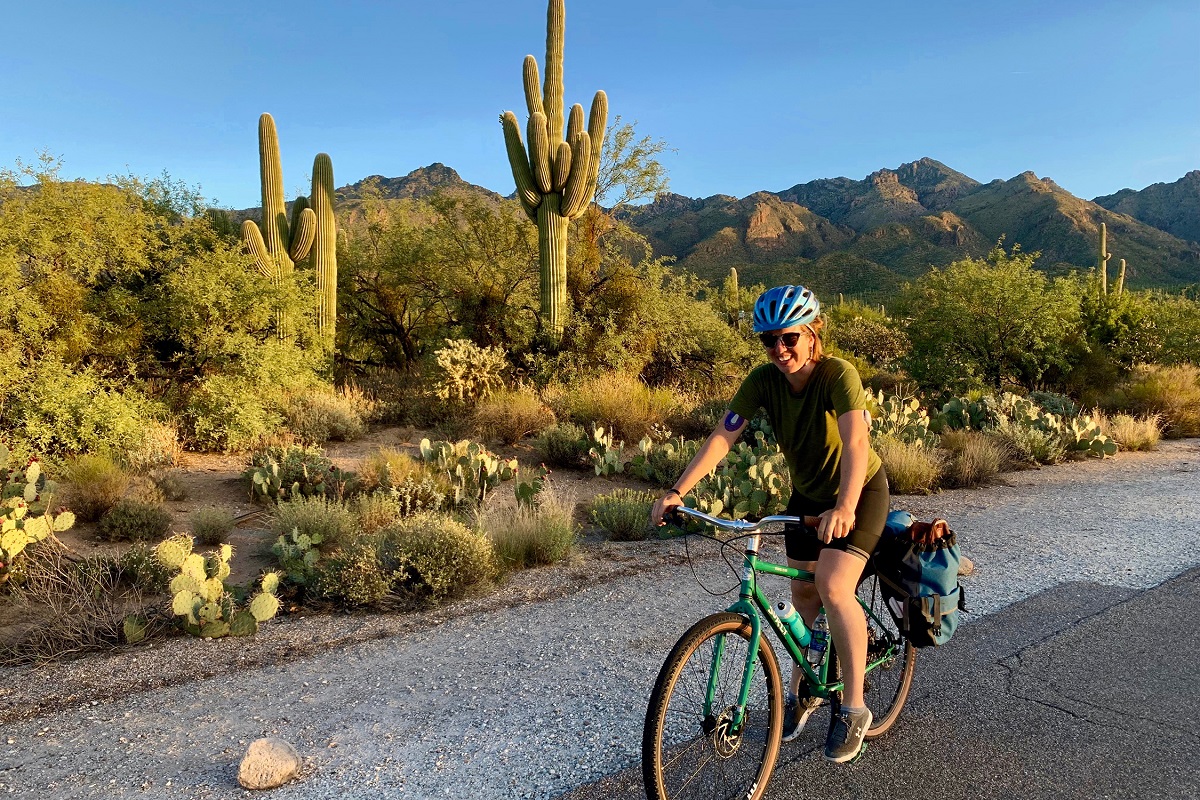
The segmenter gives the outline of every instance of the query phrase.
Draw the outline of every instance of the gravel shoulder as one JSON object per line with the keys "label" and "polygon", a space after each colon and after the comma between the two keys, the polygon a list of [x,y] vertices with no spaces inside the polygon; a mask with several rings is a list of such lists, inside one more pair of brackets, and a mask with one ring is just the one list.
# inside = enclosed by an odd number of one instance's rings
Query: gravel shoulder
{"label": "gravel shoulder", "polygon": [[[312,617],[280,621],[246,642],[181,640],[29,670],[0,670],[0,795],[19,797],[99,797],[216,798],[245,796],[234,777],[246,744],[264,734],[291,740],[307,761],[304,780],[274,792],[272,797],[551,797],[636,763],[644,705],[655,675],[674,639],[696,619],[730,602],[705,592],[730,589],[737,581],[712,547],[693,544],[690,560],[681,541],[600,545],[570,564],[518,574],[500,592],[425,614]],[[978,571],[965,582],[975,619],[1051,587],[1075,581],[1148,589],[1200,563],[1194,540],[1200,524],[1200,439],[1165,442],[1160,451],[1005,475],[1004,485],[897,499],[897,504],[925,517],[937,514],[950,520]]]}

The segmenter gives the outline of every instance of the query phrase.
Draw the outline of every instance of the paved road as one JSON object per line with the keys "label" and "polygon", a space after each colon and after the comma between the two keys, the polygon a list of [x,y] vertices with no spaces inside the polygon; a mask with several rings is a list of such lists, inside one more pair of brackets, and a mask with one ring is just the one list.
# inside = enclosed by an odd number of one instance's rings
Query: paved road
{"label": "paved road", "polygon": [[[887,736],[871,744],[861,763],[848,766],[829,765],[821,756],[822,732],[810,732],[783,749],[767,798],[836,798],[1016,800],[1121,798],[1196,799],[1200,791],[1200,568],[1154,588],[1140,593],[1091,583],[1069,583],[1039,594],[962,629],[948,647],[920,652],[913,694],[899,723]],[[640,774],[632,769],[565,795],[572,800],[643,798]]]}
{"label": "paved road", "polygon": [[[304,780],[271,793],[273,800],[325,798],[550,798],[577,790],[577,797],[639,796],[640,785],[623,771],[636,764],[646,697],[670,644],[700,615],[728,604],[701,591],[687,567],[674,564],[593,586],[571,596],[459,618],[422,630],[243,671],[104,701],[5,726],[0,733],[0,797],[189,800],[243,797],[233,778],[248,741],[277,734],[296,744],[310,767]],[[925,515],[937,510],[951,520],[980,570],[968,582],[975,614],[949,647],[921,654],[914,698],[900,726],[854,767],[830,768],[816,755],[817,735],[788,747],[773,786],[775,798],[817,796],[911,798],[1000,797],[1198,797],[1192,766],[1199,763],[1197,673],[1200,612],[1196,587],[1200,556],[1200,439],[1166,444],[1161,452],[1010,475],[1007,485],[900,500]],[[709,587],[737,583],[711,558],[697,567]],[[134,650],[116,657],[113,669],[145,671],[146,653]],[[20,674],[0,671],[0,696]],[[211,642],[214,653],[237,642]],[[1122,655],[1107,660],[1114,640]]]}

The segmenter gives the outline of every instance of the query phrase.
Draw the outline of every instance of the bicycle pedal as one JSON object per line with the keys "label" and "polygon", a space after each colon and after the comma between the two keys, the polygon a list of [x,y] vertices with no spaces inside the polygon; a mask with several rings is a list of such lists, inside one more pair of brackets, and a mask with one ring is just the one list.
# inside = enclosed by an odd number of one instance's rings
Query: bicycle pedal
{"label": "bicycle pedal", "polygon": [[861,748],[856,756],[849,761],[848,764],[855,764],[859,762],[863,757],[867,749],[867,743],[864,741]]}

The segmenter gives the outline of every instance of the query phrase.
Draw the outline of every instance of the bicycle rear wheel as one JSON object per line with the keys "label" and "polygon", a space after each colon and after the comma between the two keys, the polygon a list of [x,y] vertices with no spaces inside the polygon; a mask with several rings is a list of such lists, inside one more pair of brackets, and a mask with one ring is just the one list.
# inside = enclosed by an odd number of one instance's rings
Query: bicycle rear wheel
{"label": "bicycle rear wheel", "polygon": [[[901,632],[887,606],[876,575],[872,573],[863,578],[858,587],[858,595],[870,612],[866,615],[868,636],[867,665],[880,663],[866,674],[864,681],[864,701],[872,713],[873,720],[865,735],[868,740],[884,735],[895,724],[905,704],[911,688],[917,651]],[[831,642],[830,657],[836,659],[831,668],[841,678],[840,664]]]}
{"label": "bicycle rear wheel", "polygon": [[[756,666],[743,725],[735,730],[732,723],[746,662],[752,629],[746,617],[732,613],[720,613],[702,619],[681,637],[663,665],[651,695],[643,733],[642,768],[647,797],[651,800],[682,800],[686,798],[741,798],[755,800],[763,796],[779,750],[782,730],[782,686],[777,658],[765,637],[760,637]],[[710,684],[714,690],[709,714],[703,711]]]}

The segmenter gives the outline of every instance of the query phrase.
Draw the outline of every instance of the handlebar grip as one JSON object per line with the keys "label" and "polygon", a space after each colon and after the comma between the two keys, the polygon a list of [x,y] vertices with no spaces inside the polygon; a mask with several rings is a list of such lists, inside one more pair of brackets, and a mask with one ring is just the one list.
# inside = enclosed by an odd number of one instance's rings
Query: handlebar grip
{"label": "handlebar grip", "polygon": [[663,514],[663,520],[665,523],[681,527],[683,526],[686,516],[675,507]]}

